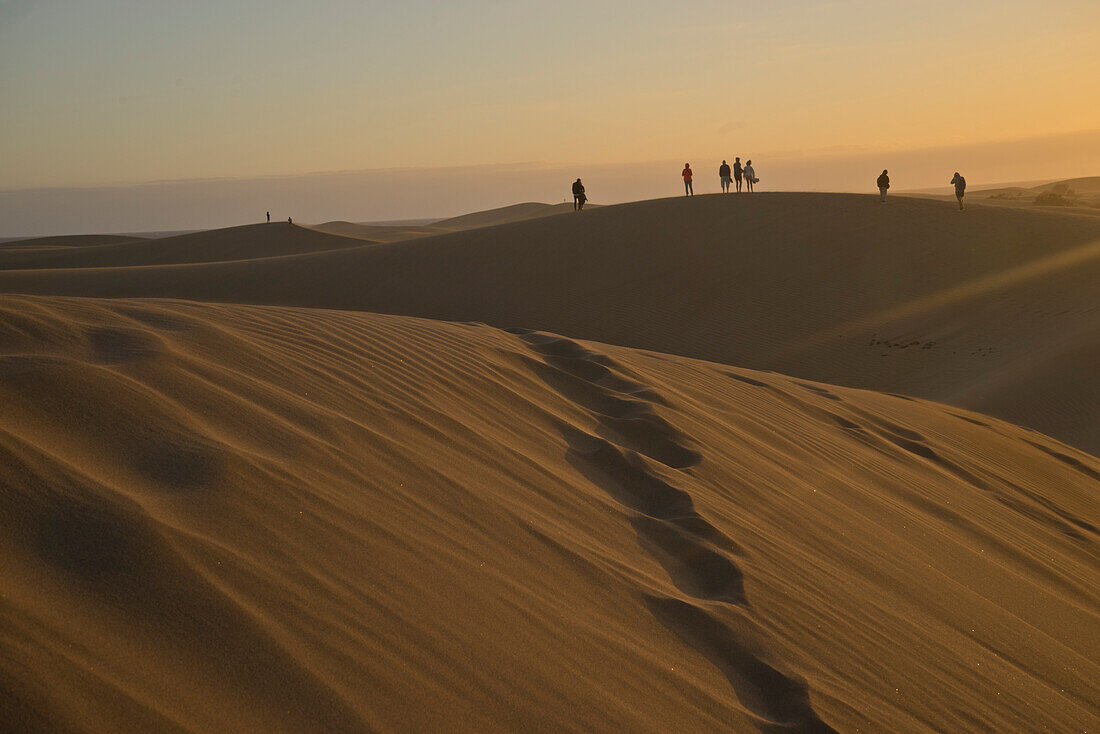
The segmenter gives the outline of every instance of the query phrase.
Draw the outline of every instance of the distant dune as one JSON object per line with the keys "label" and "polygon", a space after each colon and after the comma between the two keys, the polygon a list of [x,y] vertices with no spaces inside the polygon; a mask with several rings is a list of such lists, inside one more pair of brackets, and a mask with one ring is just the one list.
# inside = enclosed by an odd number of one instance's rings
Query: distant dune
{"label": "distant dune", "polygon": [[334,221],[316,225],[311,225],[310,229],[331,234],[376,242],[393,242],[445,233],[447,231],[428,225],[382,225],[360,224],[343,221]]}
{"label": "distant dune", "polygon": [[[556,204],[524,203],[506,207],[464,215],[436,222],[434,226],[443,229],[454,231],[460,231],[534,219],[573,211],[573,203]],[[585,205],[588,210],[595,209],[597,205]]]}
{"label": "distant dune", "polygon": [[1034,187],[1037,190],[1051,190],[1060,185],[1064,185],[1083,193],[1100,193],[1100,176],[1094,176],[1090,177],[1086,177],[1062,180],[1048,183]]}
{"label": "distant dune", "polygon": [[[1022,207],[1037,210],[1048,210],[1053,207],[1079,215],[1100,217],[1100,176],[1079,178],[1044,182],[1033,185],[1027,183],[969,187],[966,193],[967,200],[1000,206]],[[942,188],[899,193],[911,195],[923,195],[942,200],[954,200],[954,195],[949,185]]]}
{"label": "distant dune", "polygon": [[453,232],[462,231],[539,218],[573,211],[572,204],[558,204],[525,203],[456,217],[418,226],[361,224],[339,221],[325,223],[311,227],[319,231],[378,242],[392,242]]}
{"label": "distant dune", "polygon": [[0,243],[0,251],[12,252],[17,251],[33,252],[64,248],[92,247],[113,244],[145,241],[143,237],[124,235],[112,235],[79,235],[38,237],[34,238],[5,240]]}
{"label": "distant dune", "polygon": [[[880,207],[874,197],[830,194],[756,194],[658,200],[543,218],[393,244],[368,245],[295,227],[297,248],[322,252],[274,259],[263,238],[240,239],[233,263],[75,269],[75,255],[18,261],[25,270],[0,273],[0,291],[108,297],[156,297],[361,310],[537,329],[834,383],[936,399],[1028,426],[1095,453],[1100,451],[1100,382],[1094,378],[1100,358],[1100,316],[1095,287],[1100,280],[1100,220],[978,205],[961,215],[948,205],[927,199],[897,198]],[[213,242],[234,240],[225,230],[194,236],[188,247],[213,253]],[[10,256],[0,254],[0,267],[12,268]]]}
{"label": "distant dune", "polygon": [[[1032,431],[956,408],[678,357],[536,333],[364,313],[200,303],[0,296],[0,731],[282,731],[843,732],[1092,731],[1100,720],[1096,501],[1100,461]],[[458,251],[480,241],[460,236],[330,254],[255,261],[255,281],[226,265],[7,274],[43,289],[205,288],[225,300],[239,284],[245,297],[304,299],[290,273],[303,277],[316,298],[352,299],[349,286],[395,298],[379,284],[405,273],[431,308],[443,308],[419,262],[441,269],[454,293],[480,286],[486,309],[527,300],[545,310],[553,292],[564,317],[588,331],[614,328],[630,315],[663,340],[686,330],[733,353],[795,345],[792,334],[831,336],[815,348],[827,369],[862,340],[810,318],[815,305],[876,314],[889,302],[913,304],[914,290],[939,287],[940,260],[955,246],[956,284],[1079,250],[1071,221],[1052,244],[1045,219],[992,211],[951,219],[918,200],[889,210],[854,197],[828,202],[852,222],[828,234],[812,196],[656,203],[497,229],[462,267]],[[932,349],[878,346],[902,373],[902,353],[933,361],[969,313],[978,334],[1003,315],[994,304],[1022,297],[1010,281],[993,296],[897,316],[941,328]],[[784,313],[748,329],[778,289],[793,305]],[[843,293],[829,299],[806,278],[812,260]],[[722,293],[727,311],[728,323],[702,308]],[[765,266],[781,268],[750,295],[744,291]],[[1040,339],[1022,317],[1012,328],[1034,347]],[[995,228],[996,257],[971,233]],[[552,312],[531,310],[512,320],[549,320]],[[667,281],[685,288],[678,303],[666,299]],[[706,251],[714,258],[695,269],[689,259]]]}
{"label": "distant dune", "polygon": [[174,265],[187,263],[222,262],[320,252],[325,250],[362,246],[362,242],[310,230],[283,222],[274,222],[165,237],[151,240],[121,237],[99,243],[91,240],[92,235],[84,238],[48,238],[64,242],[75,242],[71,247],[57,246],[46,252],[25,247],[36,240],[14,242],[0,248],[0,269],[45,268],[65,269],[74,268],[110,268],[149,265]]}

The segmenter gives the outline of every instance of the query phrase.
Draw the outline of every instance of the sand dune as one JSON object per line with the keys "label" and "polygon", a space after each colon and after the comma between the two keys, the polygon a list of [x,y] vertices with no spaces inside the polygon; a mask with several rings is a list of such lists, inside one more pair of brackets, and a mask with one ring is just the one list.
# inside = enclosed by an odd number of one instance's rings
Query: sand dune
{"label": "sand dune", "polygon": [[79,235],[38,237],[26,239],[17,239],[0,241],[0,252],[11,252],[18,251],[35,252],[83,247],[90,247],[130,242],[140,242],[146,239],[138,236],[122,235]]}
{"label": "sand dune", "polygon": [[[399,243],[336,250],[327,239],[315,246],[329,252],[251,262],[84,270],[28,270],[0,273],[0,291],[93,296],[139,296],[363,310],[531,328],[835,383],[937,399],[1032,427],[1094,453],[1100,452],[1100,383],[1094,378],[1100,354],[1100,317],[1094,287],[1100,280],[1100,220],[977,205],[963,215],[935,201],[899,197],[883,208],[874,197],[827,194],[756,194],[738,197],[704,196],[623,205]],[[302,230],[300,237],[323,235]]]}
{"label": "sand dune", "polygon": [[17,242],[0,251],[0,269],[43,268],[103,268],[229,261],[319,252],[324,250],[361,246],[363,242],[318,232],[280,222],[274,222],[172,236],[151,240],[119,236],[110,241],[97,242],[87,235],[88,242],[78,247],[54,248],[48,251],[26,250]]}
{"label": "sand dune", "polygon": [[[1005,207],[1025,208],[1035,211],[1049,211],[1053,205],[1063,213],[1069,213],[1079,216],[1100,217],[1100,177],[1084,177],[1080,178],[1044,182],[1035,184],[1010,184],[968,189],[966,195],[968,201],[980,201],[984,204]],[[923,195],[943,201],[954,201],[954,193],[946,186],[941,189],[906,192],[901,193],[908,195]],[[1037,198],[1044,194],[1059,194],[1058,198],[1044,200]]]}
{"label": "sand dune", "polygon": [[428,225],[411,226],[407,225],[392,226],[388,225],[362,224],[340,221],[330,222],[313,226],[312,229],[333,234],[378,242],[393,242],[459,231],[463,231],[540,218],[573,211],[573,203],[552,205],[539,203],[523,203],[501,208],[473,213],[439,221]]}
{"label": "sand dune", "polygon": [[1067,186],[1079,192],[1093,194],[1100,193],[1100,176],[1092,176],[1061,180],[1044,184],[1034,187],[1034,190],[1052,190],[1061,185]]}
{"label": "sand dune", "polygon": [[[433,226],[452,231],[461,231],[541,218],[553,215],[573,212],[573,203],[548,204],[529,202],[490,210],[463,215],[435,222]],[[589,209],[596,208],[596,205],[586,205]]]}
{"label": "sand dune", "polygon": [[[546,334],[363,313],[196,303],[4,296],[0,303],[0,620],[0,729],[7,731],[668,731],[825,732],[1090,731],[1100,725],[1097,535],[1100,461],[1032,431],[941,405]],[[553,281],[580,313],[588,286],[618,266],[635,274],[605,291],[659,296],[661,281],[678,277],[644,240],[597,248],[616,215],[609,209],[598,217],[560,218],[574,235],[532,242],[527,228],[502,229],[485,246],[504,259],[512,248],[526,249],[533,277],[517,271],[500,293],[557,276],[540,248],[595,249],[584,279]],[[124,289],[156,283],[167,269],[75,273],[74,290],[110,276]],[[747,269],[805,241],[757,248],[721,239]],[[407,245],[456,267],[448,249],[473,241],[444,239]],[[840,273],[860,267],[836,240],[818,241]],[[308,277],[337,274],[326,255],[320,272],[313,257],[291,258]],[[885,285],[847,296],[870,307],[884,300]],[[590,330],[614,324],[615,310],[603,300]],[[666,335],[655,301],[641,316]],[[216,268],[171,268],[210,279]],[[940,221],[941,239],[966,223]],[[1000,242],[1008,259],[1025,238]],[[658,203],[652,228],[671,211]],[[659,266],[643,280],[637,262]],[[452,273],[457,288],[473,269]]]}
{"label": "sand dune", "polygon": [[311,229],[331,234],[376,242],[394,242],[446,233],[447,231],[428,225],[401,226],[362,224],[343,221],[333,221],[308,227]]}

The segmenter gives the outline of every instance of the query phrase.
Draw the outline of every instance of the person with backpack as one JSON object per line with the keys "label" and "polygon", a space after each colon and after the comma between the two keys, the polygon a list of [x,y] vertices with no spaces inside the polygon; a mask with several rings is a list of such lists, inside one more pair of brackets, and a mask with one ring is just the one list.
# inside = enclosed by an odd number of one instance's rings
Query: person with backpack
{"label": "person with backpack", "polygon": [[733,174],[736,185],[736,190],[739,194],[742,190],[743,168],[739,157],[736,157],[733,166]]}
{"label": "person with backpack", "polygon": [[748,160],[743,170],[743,174],[746,182],[746,191],[751,193],[753,190],[753,185],[759,180],[755,178],[755,173],[752,165],[752,161]]}
{"label": "person with backpack", "polygon": [[572,191],[574,198],[574,210],[579,211],[583,209],[583,206],[587,201],[585,189],[579,177],[572,185]]}
{"label": "person with backpack", "polygon": [[959,172],[955,172],[953,178],[950,182],[955,188],[955,193],[959,206],[959,212],[964,211],[964,206],[963,202],[966,186],[965,178],[961,176]]}
{"label": "person with backpack", "polygon": [[885,168],[878,178],[876,182],[880,192],[880,204],[886,204],[887,192],[890,186],[888,172]]}
{"label": "person with backpack", "polygon": [[689,163],[686,163],[682,173],[683,180],[684,180],[686,196],[693,196],[692,178],[693,174]]}
{"label": "person with backpack", "polygon": [[732,175],[731,168],[724,159],[719,169],[720,182],[723,193],[729,193],[730,186],[732,181]]}

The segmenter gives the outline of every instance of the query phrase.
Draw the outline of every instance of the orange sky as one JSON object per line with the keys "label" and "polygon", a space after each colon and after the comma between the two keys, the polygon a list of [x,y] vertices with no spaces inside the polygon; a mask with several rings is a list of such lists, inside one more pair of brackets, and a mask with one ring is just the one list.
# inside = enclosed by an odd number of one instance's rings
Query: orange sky
{"label": "orange sky", "polygon": [[451,5],[415,0],[401,4],[330,0],[304,5],[254,0],[96,4],[61,0],[51,3],[6,3],[0,24],[0,189],[103,184],[186,178],[263,176],[317,171],[538,162],[583,165],[707,157],[884,152],[1040,137],[1100,128],[1100,4],[1096,0],[916,2],[779,0],[766,3],[694,1],[671,5],[645,0],[540,4],[486,0]]}

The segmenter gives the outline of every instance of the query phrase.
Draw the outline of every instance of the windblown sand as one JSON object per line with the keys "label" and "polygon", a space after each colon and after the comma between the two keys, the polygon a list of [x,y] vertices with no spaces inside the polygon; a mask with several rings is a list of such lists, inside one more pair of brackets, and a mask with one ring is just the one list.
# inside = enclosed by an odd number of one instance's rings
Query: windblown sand
{"label": "windblown sand", "polygon": [[[1093,731],[1100,723],[1098,508],[1100,461],[1081,449],[1096,446],[1097,268],[1100,226],[1085,218],[977,207],[964,217],[917,199],[879,208],[870,197],[754,195],[752,201],[709,197],[606,208],[391,244],[373,244],[278,223],[154,241],[50,243],[31,256],[21,246],[0,252],[0,293],[0,309],[0,731],[695,731],[828,732]],[[943,402],[825,384],[822,380],[939,399]],[[1019,425],[957,406],[987,407]]]}

